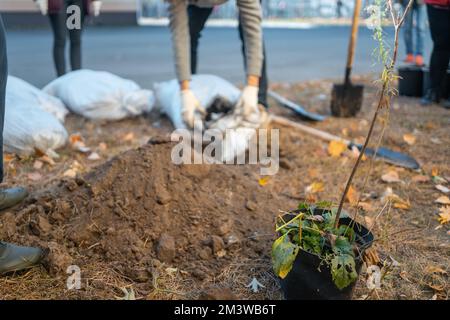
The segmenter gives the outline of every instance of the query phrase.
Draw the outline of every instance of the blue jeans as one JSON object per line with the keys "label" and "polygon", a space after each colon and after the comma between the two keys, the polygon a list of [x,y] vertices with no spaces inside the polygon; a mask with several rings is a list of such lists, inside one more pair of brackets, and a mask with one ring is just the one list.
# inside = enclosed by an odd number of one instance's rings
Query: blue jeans
{"label": "blue jeans", "polygon": [[[426,9],[426,5],[423,4],[421,5],[414,4],[410,11],[408,13],[405,19],[404,24],[404,36],[406,47],[406,53],[409,54],[419,55],[423,55],[424,50],[424,40],[426,32],[425,30],[426,26],[426,20],[427,14]],[[416,32],[416,36],[415,49],[413,43],[413,32],[414,28]],[[415,29],[414,26],[414,16],[415,18]]]}

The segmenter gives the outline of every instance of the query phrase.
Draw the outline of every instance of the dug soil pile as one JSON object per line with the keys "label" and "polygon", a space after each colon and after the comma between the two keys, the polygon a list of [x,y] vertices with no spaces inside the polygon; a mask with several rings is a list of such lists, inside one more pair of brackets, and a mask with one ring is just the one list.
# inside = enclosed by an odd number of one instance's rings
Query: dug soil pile
{"label": "dug soil pile", "polygon": [[[196,290],[191,291],[189,298],[208,293],[208,288],[202,288],[202,280],[216,277],[236,259],[265,259],[270,269],[269,247],[272,236],[260,240],[259,235],[273,233],[274,220],[279,208],[284,207],[286,199],[280,199],[269,191],[259,189],[256,166],[198,165],[173,165],[170,156],[174,144],[163,139],[154,139],[140,149],[126,152],[85,175],[72,180],[66,180],[34,197],[26,207],[18,213],[6,232],[17,242],[33,243],[49,250],[45,266],[52,276],[64,275],[69,264],[80,266],[84,279],[94,279],[86,285],[96,287],[95,274],[99,272],[113,272],[133,281],[140,294],[150,293],[155,287],[157,269],[170,267],[177,277],[185,277],[196,282]],[[77,293],[85,298],[84,288]]]}

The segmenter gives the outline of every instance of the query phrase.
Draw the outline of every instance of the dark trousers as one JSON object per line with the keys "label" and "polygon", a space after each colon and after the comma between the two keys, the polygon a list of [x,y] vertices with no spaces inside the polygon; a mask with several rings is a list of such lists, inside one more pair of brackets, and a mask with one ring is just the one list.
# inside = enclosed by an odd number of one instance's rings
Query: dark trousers
{"label": "dark trousers", "polygon": [[8,72],[7,67],[7,63],[6,40],[4,26],[0,15],[0,182],[3,181],[3,130],[4,126],[5,104],[5,96],[7,77]]}
{"label": "dark trousers", "polygon": [[84,15],[83,0],[64,0],[65,7],[58,13],[53,13],[49,14],[50,23],[52,28],[54,37],[53,54],[54,62],[56,70],[58,76],[63,76],[66,72],[65,45],[66,47],[67,34],[69,35],[70,43],[70,61],[72,70],[77,70],[81,69],[81,42],[82,28],[78,29],[68,30],[66,23],[68,16],[66,12],[66,8],[71,5],[76,5],[80,7],[81,17],[81,25],[83,25],[84,19]]}
{"label": "dark trousers", "polygon": [[433,49],[430,62],[430,81],[431,89],[437,90],[438,92],[445,78],[447,67],[448,69],[450,58],[450,10],[441,9],[427,4],[429,22],[431,35],[433,42]]}
{"label": "dark trousers", "polygon": [[[188,8],[190,37],[191,59],[191,73],[196,74],[197,70],[198,46],[201,35],[201,31],[204,29],[205,24],[212,12],[213,8],[203,8],[193,5],[189,5]],[[263,49],[263,61],[260,80],[259,83],[258,102],[265,107],[268,108],[267,99],[268,83],[266,69],[266,60],[265,49]],[[242,26],[239,22],[239,34],[242,45],[242,52],[244,59],[244,64],[246,61],[246,45],[243,34]]]}

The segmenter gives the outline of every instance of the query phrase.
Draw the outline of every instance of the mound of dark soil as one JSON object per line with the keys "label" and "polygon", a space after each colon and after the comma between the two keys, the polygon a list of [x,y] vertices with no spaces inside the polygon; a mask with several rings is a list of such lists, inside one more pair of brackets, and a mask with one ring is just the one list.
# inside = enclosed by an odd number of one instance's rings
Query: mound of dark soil
{"label": "mound of dark soil", "polygon": [[[258,166],[197,165],[172,165],[170,155],[173,144],[160,140],[152,141],[140,149],[127,152],[102,165],[85,176],[65,181],[33,198],[16,216],[5,230],[9,239],[23,243],[33,243],[49,250],[46,267],[52,275],[65,274],[67,266],[74,264],[79,266],[97,264],[112,268],[135,282],[147,282],[151,276],[151,268],[156,264],[164,263],[187,272],[188,276],[199,280],[218,275],[236,255],[259,259],[264,256],[268,259],[274,220],[279,208],[286,204],[258,185]],[[261,234],[270,234],[263,240],[257,238]]]}

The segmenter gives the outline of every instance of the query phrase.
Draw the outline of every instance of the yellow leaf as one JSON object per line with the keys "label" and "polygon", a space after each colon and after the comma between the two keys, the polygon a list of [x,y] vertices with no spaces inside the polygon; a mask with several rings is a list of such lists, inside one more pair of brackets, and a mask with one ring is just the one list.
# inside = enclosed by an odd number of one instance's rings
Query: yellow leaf
{"label": "yellow leaf", "polygon": [[267,175],[266,177],[260,178],[258,181],[258,182],[260,186],[264,186],[268,184],[269,180],[269,178]]}
{"label": "yellow leaf", "polygon": [[432,176],[434,177],[439,175],[439,171],[437,167],[433,167],[431,173]]}
{"label": "yellow leaf", "polygon": [[439,214],[438,220],[441,225],[446,224],[450,222],[450,206],[446,206],[439,209],[440,213]]}
{"label": "yellow leaf", "polygon": [[346,196],[346,200],[352,205],[356,205],[357,202],[359,198],[359,194],[351,185],[349,189],[349,190]]}
{"label": "yellow leaf", "polygon": [[321,182],[315,182],[305,188],[305,193],[316,193],[324,191],[324,184]]}
{"label": "yellow leaf", "polygon": [[450,199],[446,196],[442,196],[440,197],[434,201],[436,202],[434,203],[437,203],[445,205],[450,205]]}
{"label": "yellow leaf", "polygon": [[416,141],[416,137],[414,135],[410,134],[404,134],[403,136],[403,140],[409,145],[414,145]]}
{"label": "yellow leaf", "polygon": [[393,200],[393,204],[394,208],[400,209],[403,210],[408,210],[412,207],[411,206],[409,201],[406,201],[397,196]]}
{"label": "yellow leaf", "polygon": [[435,273],[442,274],[447,274],[447,272],[441,268],[437,266],[427,266],[424,271],[425,271],[426,274],[431,274]]}
{"label": "yellow leaf", "polygon": [[334,141],[334,140],[330,142],[328,146],[328,153],[333,157],[338,157],[347,149],[347,145],[340,141]]}

